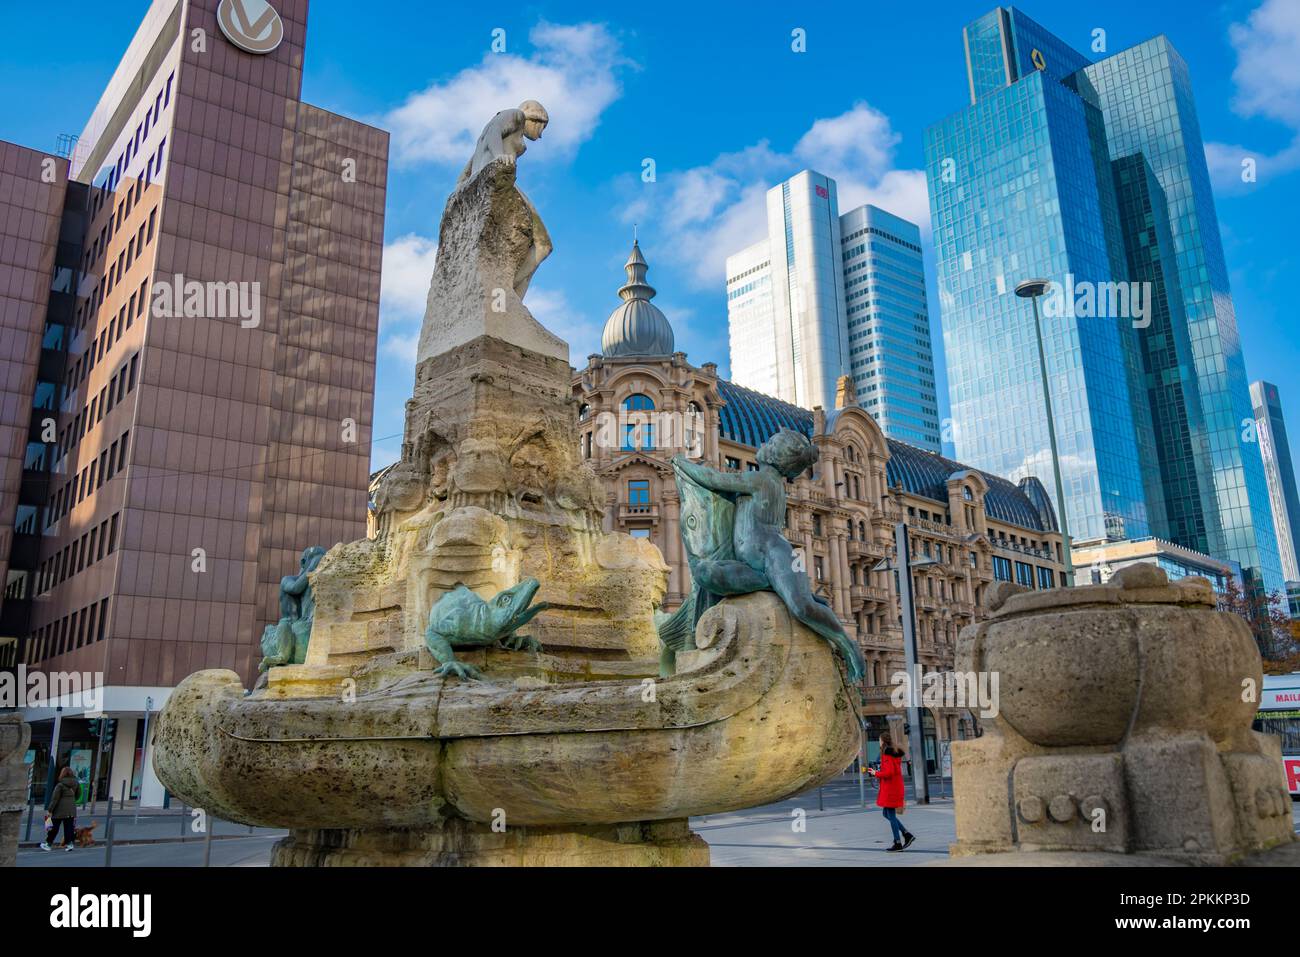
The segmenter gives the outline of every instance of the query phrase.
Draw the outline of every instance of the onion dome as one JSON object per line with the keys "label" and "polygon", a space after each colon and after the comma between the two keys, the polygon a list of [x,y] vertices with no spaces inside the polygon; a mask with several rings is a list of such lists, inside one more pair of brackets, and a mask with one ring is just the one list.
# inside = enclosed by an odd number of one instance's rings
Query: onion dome
{"label": "onion dome", "polygon": [[670,323],[662,311],[650,302],[657,291],[645,282],[648,266],[636,240],[633,247],[625,266],[628,282],[617,291],[623,302],[611,314],[604,327],[602,338],[602,354],[606,357],[635,356],[670,356],[674,351],[674,334]]}

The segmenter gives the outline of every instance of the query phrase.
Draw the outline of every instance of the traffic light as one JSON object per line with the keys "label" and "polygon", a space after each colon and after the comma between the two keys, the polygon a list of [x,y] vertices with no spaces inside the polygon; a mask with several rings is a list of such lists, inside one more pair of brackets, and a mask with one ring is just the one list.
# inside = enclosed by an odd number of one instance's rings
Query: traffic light
{"label": "traffic light", "polygon": [[117,719],[105,719],[105,727],[103,737],[103,741],[106,748],[112,744],[116,729]]}
{"label": "traffic light", "polygon": [[89,731],[92,737],[99,737],[99,719],[89,719],[88,721]]}

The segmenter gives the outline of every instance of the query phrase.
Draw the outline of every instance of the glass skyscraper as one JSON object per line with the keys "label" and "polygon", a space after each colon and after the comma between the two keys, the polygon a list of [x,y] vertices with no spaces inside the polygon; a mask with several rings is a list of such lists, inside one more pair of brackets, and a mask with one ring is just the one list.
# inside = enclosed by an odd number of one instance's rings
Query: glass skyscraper
{"label": "glass skyscraper", "polygon": [[1126,539],[1152,534],[1239,564],[1270,589],[1281,589],[1282,579],[1257,448],[1241,441],[1251,410],[1204,154],[1185,64],[1163,36],[1094,64],[1014,8],[997,8],[964,28],[970,106],[927,130],[926,157],[957,456],[983,469],[1008,475],[1051,473],[1031,306],[1013,295],[1019,281],[1047,278],[1066,308],[1044,309],[1043,330],[1071,532],[1076,541]]}
{"label": "glass skyscraper", "polygon": [[[1166,265],[1152,281],[1170,290],[1169,299],[1181,299],[1184,316],[1179,332],[1187,354],[1165,369],[1155,368],[1148,384],[1157,427],[1169,434],[1185,433],[1184,448],[1160,459],[1173,536],[1183,534],[1176,521],[1201,511],[1205,528],[1203,543],[1180,542],[1260,571],[1268,591],[1282,591],[1283,581],[1262,462],[1251,425],[1254,417],[1205,155],[1187,65],[1165,37],[1158,36],[1087,67],[1077,81],[1080,89],[1094,88],[1102,108],[1110,155],[1118,168],[1126,163],[1146,165],[1148,181],[1159,189],[1165,209],[1159,225],[1170,232],[1160,254]],[[1153,212],[1132,204],[1122,210],[1126,235],[1135,236]],[[1187,383],[1182,411],[1165,414],[1172,383]],[[1154,326],[1141,334],[1163,349]]]}
{"label": "glass skyscraper", "polygon": [[1300,582],[1300,560],[1297,556],[1297,547],[1300,543],[1300,496],[1297,492],[1292,456],[1277,386],[1264,380],[1251,383],[1250,390],[1258,433],[1259,445],[1264,467],[1284,575],[1288,583]]}
{"label": "glass skyscraper", "polygon": [[849,374],[853,377],[860,406],[872,414],[886,435],[937,452],[941,449],[937,399],[919,226],[869,204],[840,216],[840,226],[849,353]]}
{"label": "glass skyscraper", "polygon": [[919,227],[876,207],[863,206],[840,216],[835,180],[807,169],[768,191],[766,198],[768,237],[726,258],[726,270],[731,376],[736,383],[805,408],[834,409],[839,376],[852,376],[860,405],[874,417],[887,436],[936,452],[940,450],[938,411]]}

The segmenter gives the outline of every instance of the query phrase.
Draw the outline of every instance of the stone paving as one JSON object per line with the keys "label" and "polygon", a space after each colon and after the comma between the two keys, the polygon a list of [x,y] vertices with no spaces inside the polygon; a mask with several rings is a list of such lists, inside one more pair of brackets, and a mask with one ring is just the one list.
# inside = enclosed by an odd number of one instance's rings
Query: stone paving
{"label": "stone paving", "polygon": [[[692,828],[709,843],[713,866],[846,866],[901,867],[924,865],[944,860],[954,836],[954,811],[951,796],[940,796],[937,778],[930,783],[935,795],[930,805],[911,804],[900,820],[918,839],[906,852],[886,852],[891,843],[889,826],[874,803],[875,789],[865,787],[866,808],[861,807],[857,782],[846,774],[822,788],[820,810],[817,790],[774,805],[692,819]],[[112,866],[201,867],[205,841],[191,832],[185,842],[179,840],[182,818],[180,811],[142,813],[137,825],[130,807],[123,813],[115,812],[118,839],[150,840],[156,843],[120,844],[113,849]],[[250,835],[246,826],[217,822],[211,852],[211,866],[268,866],[273,843],[288,832],[258,828]],[[33,847],[21,847],[18,856],[19,867],[102,867],[106,850],[101,842],[93,848],[45,852]],[[1293,815],[1300,832],[1300,804],[1293,804]],[[39,816],[32,827],[34,836],[39,833]],[[805,827],[800,832],[792,825],[800,819]]]}

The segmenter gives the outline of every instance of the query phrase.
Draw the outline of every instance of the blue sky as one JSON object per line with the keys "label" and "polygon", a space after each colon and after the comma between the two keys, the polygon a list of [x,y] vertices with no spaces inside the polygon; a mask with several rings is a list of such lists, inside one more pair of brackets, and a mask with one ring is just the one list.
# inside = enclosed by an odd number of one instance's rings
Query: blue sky
{"label": "blue sky", "polygon": [[[479,130],[493,112],[533,95],[551,112],[551,127],[522,160],[520,182],[546,220],[557,250],[536,275],[527,302],[539,319],[569,340],[575,366],[598,348],[600,328],[613,307],[635,221],[659,298],[692,362],[728,365],[722,259],[761,234],[763,190],[809,165],[838,179],[843,210],[868,200],[926,225],[922,131],[967,102],[960,27],[994,6],[984,2],[870,3],[596,3],[472,4],[315,0],[310,16],[303,96],[310,102],[393,131],[373,464],[395,459],[441,208]],[[1295,218],[1300,202],[1300,6],[1296,0],[1030,2],[1019,7],[1082,51],[1101,28],[1111,53],[1164,31],[1190,64],[1203,133],[1216,177],[1217,201],[1249,376],[1277,382],[1293,429],[1300,420],[1300,349],[1294,335]],[[8,92],[0,138],[52,150],[57,134],[79,132],[148,5],[147,0],[117,0],[113,5],[65,0],[54,22],[46,4],[6,4],[11,41],[0,54],[0,88]],[[1258,159],[1258,182],[1242,184],[1238,167],[1246,155]],[[930,292],[935,352],[941,352],[937,296]],[[791,52],[791,30],[806,30],[807,52]],[[490,52],[495,29],[505,30],[506,53]],[[656,182],[642,182],[642,163],[655,162]],[[942,414],[946,414],[942,357],[938,355]],[[79,24],[73,44],[62,24]]]}

